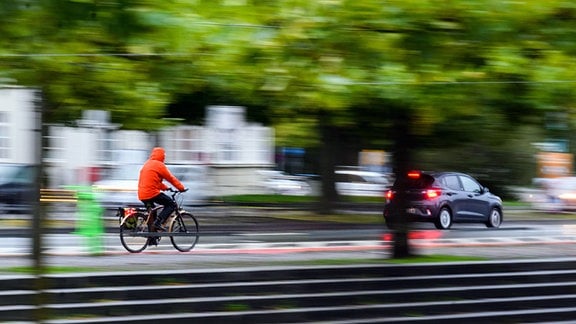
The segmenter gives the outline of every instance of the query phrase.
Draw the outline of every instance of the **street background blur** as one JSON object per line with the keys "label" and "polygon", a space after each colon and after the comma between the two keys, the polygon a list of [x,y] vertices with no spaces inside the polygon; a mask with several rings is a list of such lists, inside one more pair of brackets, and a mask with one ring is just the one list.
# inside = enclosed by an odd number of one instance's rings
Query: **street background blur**
{"label": "street background blur", "polygon": [[[221,263],[231,267],[299,262],[309,265],[325,257],[351,262],[430,253],[498,258],[533,258],[573,256],[576,191],[573,160],[576,119],[576,5],[573,1],[415,0],[220,0],[200,1],[128,0],[0,0],[0,209],[0,252],[8,267],[32,269],[34,285],[16,289],[14,297],[5,293],[3,311],[19,310],[25,320],[55,319],[44,313],[56,295],[68,298],[59,320],[72,320],[69,306],[102,306],[106,314],[140,315],[142,309],[162,308],[158,316],[177,315],[173,303],[189,298],[190,291],[156,297],[178,285],[164,280],[156,291],[138,290],[135,302],[102,294],[83,302],[67,291],[49,292],[45,274],[50,267],[69,266],[74,273],[84,264],[92,271],[97,269],[140,270],[150,265],[218,272]],[[385,191],[397,175],[409,170],[458,171],[469,174],[504,200],[504,221],[499,230],[466,223],[440,232],[420,224],[393,232],[385,229],[382,214]],[[174,252],[165,234],[160,245],[134,255],[122,250],[114,208],[136,204],[136,176],[154,146],[165,147],[169,167],[190,188],[183,203],[199,218],[201,240],[191,253]],[[232,285],[224,310],[230,315],[253,311],[239,301]],[[81,309],[74,319],[114,322],[113,317],[98,318]],[[292,301],[268,305],[266,311],[294,310]],[[531,294],[544,304],[562,307],[558,302],[532,294],[535,284],[526,282]],[[445,307],[452,317],[455,303],[464,304],[461,296]],[[547,292],[572,293],[572,281],[566,290],[545,287]],[[377,306],[373,297],[351,306]],[[438,289],[426,301],[438,302]],[[346,290],[341,301],[349,303],[351,294]],[[202,287],[202,302],[212,304]],[[90,284],[81,280],[82,297]],[[305,301],[318,300],[319,289]],[[471,290],[463,284],[464,297],[468,298]],[[406,312],[412,319],[423,310]],[[128,311],[127,304],[137,305],[138,311]],[[122,295],[131,290],[111,288]],[[494,307],[479,305],[494,314]],[[340,289],[343,281],[329,285]],[[551,280],[546,273],[540,283]],[[511,290],[508,278],[504,290]]]}

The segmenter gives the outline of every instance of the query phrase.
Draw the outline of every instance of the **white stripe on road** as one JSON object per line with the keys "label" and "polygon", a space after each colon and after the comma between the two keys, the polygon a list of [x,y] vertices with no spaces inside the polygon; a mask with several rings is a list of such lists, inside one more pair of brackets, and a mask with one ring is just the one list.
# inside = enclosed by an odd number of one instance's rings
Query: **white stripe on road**
{"label": "white stripe on road", "polygon": [[[379,240],[358,240],[356,241],[314,241],[292,242],[275,242],[269,243],[258,242],[199,244],[189,253],[205,254],[246,253],[288,253],[334,251],[363,251],[388,249],[394,242]],[[576,244],[576,237],[569,235],[539,238],[529,237],[481,238],[437,239],[410,239],[410,243],[416,247],[425,248],[458,247],[495,247],[548,244]],[[50,246],[42,252],[47,255],[82,255],[95,253],[87,246],[80,243],[68,246]],[[24,245],[10,247],[6,246],[0,248],[0,256],[22,256],[31,254],[31,247]],[[149,247],[144,251],[155,253],[177,252],[168,241],[164,241],[157,247]],[[129,253],[119,244],[113,244],[108,243],[100,251],[105,254],[117,254]]]}

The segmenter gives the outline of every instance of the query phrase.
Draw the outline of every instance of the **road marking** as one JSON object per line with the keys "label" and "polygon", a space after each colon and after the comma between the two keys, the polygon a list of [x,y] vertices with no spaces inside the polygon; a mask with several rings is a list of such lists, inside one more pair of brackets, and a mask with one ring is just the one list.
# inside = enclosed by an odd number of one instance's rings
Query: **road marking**
{"label": "road marking", "polygon": [[[326,252],[374,251],[388,249],[392,247],[394,243],[391,236],[383,235],[381,240],[330,241],[256,242],[223,243],[207,244],[197,244],[193,250],[186,253],[205,254],[244,254]],[[521,237],[481,238],[457,238],[453,239],[439,238],[424,238],[416,236],[408,241],[414,247],[423,248],[478,247],[497,247],[558,244],[576,244],[576,235],[557,235],[542,238],[525,236]],[[44,250],[45,255],[88,255],[93,254],[88,247],[81,244],[70,246],[51,246]],[[22,256],[31,255],[31,248],[27,246],[21,246],[5,247],[0,247],[0,256]],[[178,254],[182,253],[175,250],[169,242],[165,242],[157,247],[148,247],[143,253],[173,253]],[[108,243],[102,250],[102,254],[129,254],[121,245]]]}
{"label": "road marking", "polygon": [[309,233],[299,232],[301,233],[295,232],[272,232],[268,233],[236,233],[231,235],[234,236],[244,236],[249,237],[268,236],[288,236],[305,235],[309,235]]}

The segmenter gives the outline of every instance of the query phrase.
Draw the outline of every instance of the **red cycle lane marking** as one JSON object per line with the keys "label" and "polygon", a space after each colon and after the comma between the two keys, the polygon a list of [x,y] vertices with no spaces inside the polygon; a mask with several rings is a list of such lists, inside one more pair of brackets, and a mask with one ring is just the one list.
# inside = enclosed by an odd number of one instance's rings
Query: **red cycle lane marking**
{"label": "red cycle lane marking", "polygon": [[[442,232],[438,230],[425,230],[423,231],[410,231],[408,234],[408,238],[411,239],[416,239],[431,240],[438,239],[442,237]],[[390,242],[394,240],[394,234],[392,233],[387,233],[382,236],[382,240],[385,242]]]}

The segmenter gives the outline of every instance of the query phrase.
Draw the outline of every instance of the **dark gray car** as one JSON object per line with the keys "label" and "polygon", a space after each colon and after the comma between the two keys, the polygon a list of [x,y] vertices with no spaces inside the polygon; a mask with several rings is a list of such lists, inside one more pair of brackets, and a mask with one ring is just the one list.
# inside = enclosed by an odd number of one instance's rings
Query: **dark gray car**
{"label": "dark gray car", "polygon": [[457,172],[410,172],[404,176],[399,177],[386,195],[387,201],[384,210],[384,215],[388,227],[392,229],[397,221],[396,217],[408,217],[408,221],[427,222],[433,222],[438,229],[449,229],[453,223],[482,223],[489,227],[499,227],[503,220],[503,210],[501,198],[493,194],[470,175]]}
{"label": "dark gray car", "polygon": [[0,203],[4,211],[24,212],[25,213],[31,212],[34,195],[36,175],[35,167],[30,165],[12,164],[0,164]]}

